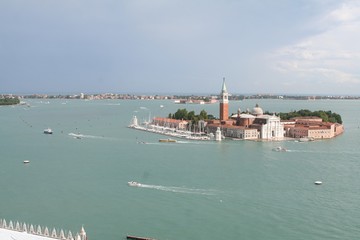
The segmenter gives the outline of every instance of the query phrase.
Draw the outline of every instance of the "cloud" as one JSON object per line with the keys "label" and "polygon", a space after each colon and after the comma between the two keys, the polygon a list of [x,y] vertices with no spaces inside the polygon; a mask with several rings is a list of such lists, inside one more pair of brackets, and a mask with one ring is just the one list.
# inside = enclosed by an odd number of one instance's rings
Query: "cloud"
{"label": "cloud", "polygon": [[327,15],[325,16],[325,20],[332,20],[336,22],[342,23],[346,23],[360,20],[360,6],[358,2],[356,1],[348,1],[350,2],[345,2],[341,4],[338,8],[332,11]]}
{"label": "cloud", "polygon": [[273,63],[273,69],[279,73],[292,76],[301,79],[311,79],[313,84],[319,83],[337,84],[348,84],[348,90],[356,86],[359,91],[360,81],[360,75],[358,66],[360,66],[360,48],[358,43],[360,42],[360,3],[356,1],[346,1],[337,6],[336,8],[321,16],[318,19],[314,24],[319,30],[316,34],[311,35],[291,45],[285,46],[272,52],[270,57]]}

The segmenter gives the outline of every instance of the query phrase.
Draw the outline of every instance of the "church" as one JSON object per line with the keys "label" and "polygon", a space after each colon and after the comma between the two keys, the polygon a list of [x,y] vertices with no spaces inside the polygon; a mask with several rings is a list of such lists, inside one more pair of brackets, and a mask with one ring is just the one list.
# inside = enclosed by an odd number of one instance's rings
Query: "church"
{"label": "church", "polygon": [[207,132],[215,134],[216,131],[219,127],[224,137],[241,139],[264,140],[282,140],[284,137],[284,125],[281,123],[280,118],[274,115],[270,115],[264,114],[262,108],[257,104],[251,111],[241,112],[240,107],[237,113],[229,117],[229,102],[228,98],[229,94],[227,90],[224,77],[220,97],[220,109],[219,114],[220,118],[216,120],[210,120],[207,125]]}

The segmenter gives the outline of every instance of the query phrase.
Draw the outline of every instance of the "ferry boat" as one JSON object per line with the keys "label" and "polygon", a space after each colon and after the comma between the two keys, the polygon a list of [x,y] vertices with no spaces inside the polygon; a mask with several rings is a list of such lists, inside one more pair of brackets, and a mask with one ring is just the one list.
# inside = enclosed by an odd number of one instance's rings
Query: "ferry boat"
{"label": "ferry boat", "polygon": [[53,134],[53,133],[52,129],[48,128],[46,129],[44,129],[44,134]]}
{"label": "ferry boat", "polygon": [[132,187],[139,187],[142,185],[139,183],[134,181],[130,181],[129,183],[128,181],[128,185]]}
{"label": "ferry boat", "polygon": [[159,142],[165,142],[176,143],[176,140],[172,139],[168,138],[170,139],[160,139]]}

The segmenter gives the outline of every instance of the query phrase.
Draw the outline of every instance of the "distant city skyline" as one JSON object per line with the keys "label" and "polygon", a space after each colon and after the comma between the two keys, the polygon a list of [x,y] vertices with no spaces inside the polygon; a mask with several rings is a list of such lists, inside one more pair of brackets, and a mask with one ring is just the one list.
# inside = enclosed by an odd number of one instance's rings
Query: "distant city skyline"
{"label": "distant city skyline", "polygon": [[194,1],[136,0],[132,1],[114,0],[81,0],[77,1],[65,0],[59,1],[37,0],[5,0],[0,2],[0,93],[47,93],[51,94],[74,93],[102,93],[106,92],[121,93],[176,94],[218,94],[224,76],[230,94],[289,94],[360,95],[360,45],[360,2],[348,0],[250,1]]}

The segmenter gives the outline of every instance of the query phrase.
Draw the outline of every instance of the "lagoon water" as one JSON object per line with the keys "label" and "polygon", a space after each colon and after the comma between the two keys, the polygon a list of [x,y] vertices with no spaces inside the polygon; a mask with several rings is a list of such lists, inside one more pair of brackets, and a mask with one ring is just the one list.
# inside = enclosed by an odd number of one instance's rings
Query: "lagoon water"
{"label": "lagoon water", "polygon": [[[237,141],[201,142],[182,140],[178,143],[158,143],[163,136],[126,128],[134,114],[142,121],[154,116],[166,116],[180,108],[198,111],[204,109],[210,114],[218,116],[218,105],[177,105],[170,101],[140,101],[110,100],[94,101],[72,100],[34,100],[27,101],[31,106],[0,107],[0,218],[69,230],[76,233],[83,224],[89,239],[119,240],[125,238],[126,234],[151,237],[162,240],[199,239],[249,239],[253,240],[356,239],[360,236],[360,111],[360,101],[346,100],[301,101],[275,100],[247,100],[230,103],[230,112],[254,107],[257,102],[265,111],[280,112],[303,109],[318,110],[331,110],[341,115],[345,126],[345,133],[335,139],[301,143],[293,141],[274,142]],[[134,180],[143,183],[144,187],[129,187],[126,182]],[[286,147],[290,152],[275,152],[271,149],[278,146]],[[53,128],[54,135],[43,134],[43,128]],[[76,139],[73,134],[83,134],[82,139]],[[319,186],[313,184],[316,179],[324,183]],[[23,160],[29,160],[30,164],[23,164]],[[138,144],[139,140],[149,144]]]}

